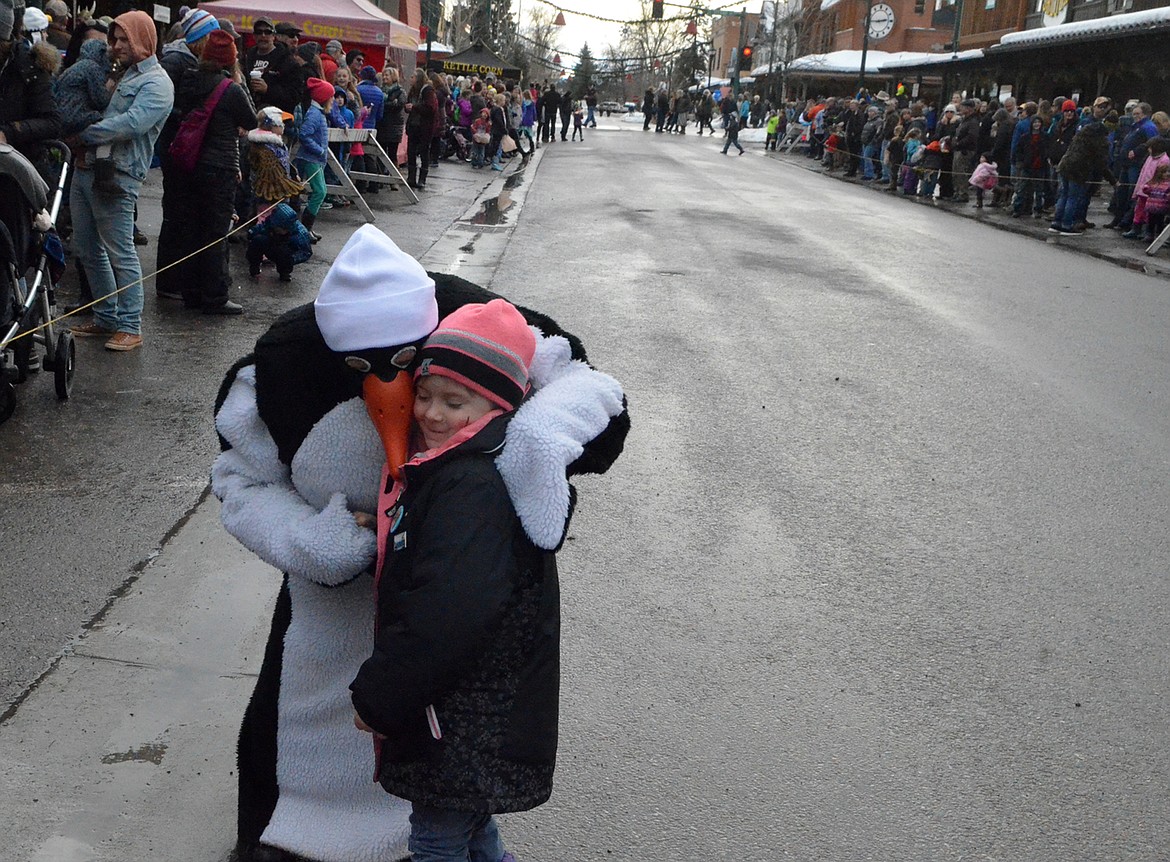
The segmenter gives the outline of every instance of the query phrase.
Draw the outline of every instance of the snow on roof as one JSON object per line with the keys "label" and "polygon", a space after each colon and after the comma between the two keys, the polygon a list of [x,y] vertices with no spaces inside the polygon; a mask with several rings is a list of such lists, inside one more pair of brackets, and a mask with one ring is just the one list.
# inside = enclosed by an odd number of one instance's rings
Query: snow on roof
{"label": "snow on roof", "polygon": [[[876,73],[920,66],[975,59],[983,57],[983,49],[973,49],[956,53],[898,52],[868,51],[866,57],[866,71]],[[833,75],[856,74],[860,71],[862,51],[844,50],[823,54],[805,55],[794,60],[788,67],[789,73],[812,75]],[[752,70],[755,75],[766,74],[769,68],[765,65]]]}
{"label": "snow on roof", "polygon": [[1022,47],[1047,43],[1081,41],[1095,37],[1134,34],[1142,31],[1170,27],[1170,8],[1163,7],[1135,12],[1113,15],[1094,19],[1036,28],[1005,34],[997,47]]}
{"label": "snow on roof", "polygon": [[820,7],[820,11],[826,11],[834,7],[841,0],[822,0]]}
{"label": "snow on roof", "polygon": [[890,59],[883,63],[881,67],[881,71],[892,71],[897,69],[981,59],[984,55],[983,49],[971,49],[958,52],[931,53],[925,52],[901,52],[890,55]]}

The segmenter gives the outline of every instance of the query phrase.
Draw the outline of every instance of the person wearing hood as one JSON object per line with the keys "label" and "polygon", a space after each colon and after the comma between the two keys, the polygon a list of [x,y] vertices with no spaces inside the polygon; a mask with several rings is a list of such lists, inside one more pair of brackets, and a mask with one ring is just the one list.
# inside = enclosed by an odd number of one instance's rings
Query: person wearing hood
{"label": "person wearing hood", "polygon": [[0,143],[9,143],[35,161],[39,142],[59,137],[61,128],[59,115],[52,90],[52,79],[61,61],[61,55],[51,44],[41,43],[33,45],[20,38],[23,14],[18,22],[13,0],[0,0]]}
{"label": "person wearing hood", "polygon": [[[470,303],[490,303],[498,295],[455,276],[427,271],[376,228],[367,224],[353,234],[331,265],[315,301],[285,313],[228,372],[216,402],[215,419],[223,450],[212,467],[212,490],[221,501],[225,531],[285,575],[275,606],[268,643],[238,739],[238,850],[241,861],[310,859],[319,862],[395,862],[408,857],[409,805],[371,782],[372,742],[354,729],[349,684],[371,651],[375,612],[371,594],[378,547],[375,513],[380,492],[408,460],[413,371],[421,365],[420,348],[441,318]],[[604,473],[620,455],[630,426],[620,386],[590,366],[582,343],[542,313],[519,308],[527,323],[539,329],[528,396],[505,427],[503,452],[494,460],[529,541],[543,551],[556,551],[577,498],[569,478],[585,473]]]}
{"label": "person wearing hood", "polygon": [[63,135],[69,136],[77,134],[89,125],[100,120],[111,98],[111,92],[106,84],[111,68],[107,43],[100,39],[91,39],[84,42],[81,46],[78,60],[60,74],[54,81],[54,93],[60,115]]}
{"label": "person wearing hood", "polygon": [[[125,69],[102,119],[80,132],[70,199],[74,231],[74,245],[97,300],[90,323],[72,327],[75,336],[104,338],[106,349],[123,352],[142,347],[141,318],[144,296],[141,267],[134,244],[134,214],[139,191],[152,159],[154,145],[174,103],[174,87],[156,57],[156,28],[149,14],[132,10],[115,18],[110,33],[114,58]],[[96,184],[91,148],[112,144],[112,174],[104,184]]]}

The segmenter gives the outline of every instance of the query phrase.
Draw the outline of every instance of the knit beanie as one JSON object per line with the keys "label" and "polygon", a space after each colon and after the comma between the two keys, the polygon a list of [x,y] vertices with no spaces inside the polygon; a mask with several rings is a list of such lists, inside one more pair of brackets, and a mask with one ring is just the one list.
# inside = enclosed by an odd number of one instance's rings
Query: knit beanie
{"label": "knit beanie", "polygon": [[533,331],[515,306],[503,299],[495,299],[485,304],[471,304],[463,306],[443,319],[425,343],[419,355],[421,361],[415,378],[432,375],[447,377],[481,395],[504,410],[514,410],[519,406],[529,389],[529,371],[535,353],[536,341]]}
{"label": "knit beanie", "polygon": [[223,30],[213,29],[207,36],[207,40],[202,50],[201,59],[206,62],[216,64],[226,68],[230,67],[237,61],[237,50],[234,39]]}
{"label": "knit beanie", "polygon": [[340,52],[343,48],[342,43],[338,40],[334,39],[326,43],[325,50],[327,53]]}
{"label": "knit beanie", "polygon": [[1066,100],[1062,103],[1061,110],[1062,112],[1067,111],[1074,111],[1078,110],[1077,105],[1074,101],[1070,100]]}
{"label": "knit beanie", "polygon": [[328,105],[334,96],[334,85],[319,78],[311,77],[306,81],[306,86],[312,100],[321,105]]}
{"label": "knit beanie", "polygon": [[186,17],[182,19],[181,24],[184,42],[189,45],[198,41],[213,31],[219,29],[219,22],[208,12],[201,9],[194,9],[188,13]]}
{"label": "knit beanie", "polygon": [[0,0],[0,40],[6,41],[12,38],[15,19],[15,9],[13,0]]}
{"label": "knit beanie", "polygon": [[434,282],[416,260],[399,249],[389,236],[368,223],[354,233],[337,256],[324,279],[314,305],[317,324],[328,346],[335,352],[348,352],[410,344],[425,338],[434,328],[438,320]]}
{"label": "knit beanie", "polygon": [[360,80],[374,82],[377,80],[377,71],[373,66],[368,65],[361,67],[360,74]]}

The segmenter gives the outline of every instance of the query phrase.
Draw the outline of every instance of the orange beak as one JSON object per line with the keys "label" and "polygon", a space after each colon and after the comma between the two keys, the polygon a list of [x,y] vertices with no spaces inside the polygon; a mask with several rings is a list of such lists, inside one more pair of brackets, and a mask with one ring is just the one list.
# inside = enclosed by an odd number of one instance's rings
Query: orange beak
{"label": "orange beak", "polygon": [[407,372],[402,371],[390,382],[384,381],[375,374],[367,374],[363,383],[363,394],[366,407],[382,442],[387,458],[387,463],[391,476],[396,480],[401,480],[401,469],[407,460],[414,398],[412,381]]}

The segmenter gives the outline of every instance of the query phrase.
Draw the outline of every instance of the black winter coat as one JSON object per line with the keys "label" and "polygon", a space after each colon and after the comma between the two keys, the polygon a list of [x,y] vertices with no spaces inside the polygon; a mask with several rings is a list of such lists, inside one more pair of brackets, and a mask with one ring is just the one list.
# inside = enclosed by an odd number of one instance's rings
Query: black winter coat
{"label": "black winter coat", "polygon": [[52,75],[60,61],[60,54],[48,43],[39,43],[30,49],[22,40],[12,43],[12,55],[0,72],[0,128],[9,143],[29,157],[35,157],[38,142],[59,137],[61,130],[61,122],[52,91]]}
{"label": "black winter coat", "polygon": [[[544,803],[551,793],[556,751],[559,684],[559,588],[554,553],[538,550],[527,538],[494,461],[510,415],[494,419],[469,441],[405,465],[406,487],[390,517],[394,523],[377,583],[378,627],[373,655],[363,664],[350,687],[355,710],[372,727],[384,736],[378,780],[388,792],[416,803],[465,812],[492,813],[527,810]],[[424,710],[433,705],[442,739],[434,739]]]}
{"label": "black winter coat", "polygon": [[975,153],[979,145],[980,121],[975,113],[959,121],[952,144],[952,152],[961,153],[968,156]]}
{"label": "black winter coat", "polygon": [[1059,173],[1068,180],[1080,183],[1085,183],[1098,179],[1103,175],[1112,179],[1112,175],[1107,166],[1108,154],[1108,131],[1100,121],[1095,120],[1080,128],[1074,136],[1068,150],[1057,166]]}
{"label": "black winter coat", "polygon": [[406,95],[404,90],[398,82],[384,90],[384,109],[382,118],[377,127],[378,133],[385,136],[390,140],[401,140],[405,129],[406,117],[404,109],[406,102]]}
{"label": "black winter coat", "polygon": [[[236,128],[256,129],[256,115],[249,97],[238,84],[232,82],[222,95],[209,121],[197,165],[200,168],[235,170],[239,168],[239,136]],[[192,111],[202,106],[215,88],[226,77],[226,73],[205,71],[195,68],[184,72],[174,99],[174,108],[160,136],[160,150],[165,152],[177,132],[180,122]]]}

